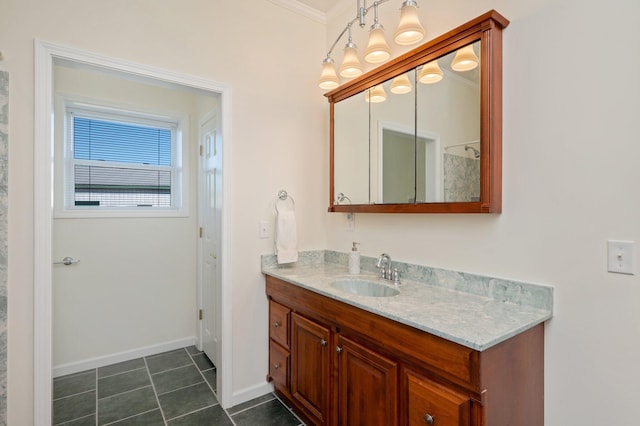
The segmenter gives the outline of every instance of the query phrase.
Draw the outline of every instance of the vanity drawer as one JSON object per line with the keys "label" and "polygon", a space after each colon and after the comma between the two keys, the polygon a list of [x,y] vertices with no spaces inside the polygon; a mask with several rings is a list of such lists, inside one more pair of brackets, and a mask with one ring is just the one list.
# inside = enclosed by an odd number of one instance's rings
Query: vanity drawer
{"label": "vanity drawer", "polygon": [[290,358],[289,352],[276,343],[270,341],[269,354],[269,375],[275,387],[280,388],[288,389],[289,377],[288,377]]}
{"label": "vanity drawer", "polygon": [[469,426],[471,405],[469,397],[428,379],[407,371],[405,371],[405,383],[407,387],[407,425],[414,426],[434,425],[439,426]]}
{"label": "vanity drawer", "polygon": [[269,337],[279,344],[284,348],[289,349],[289,327],[290,309],[279,304],[273,301],[270,301],[269,310],[269,318],[270,323],[269,328]]}

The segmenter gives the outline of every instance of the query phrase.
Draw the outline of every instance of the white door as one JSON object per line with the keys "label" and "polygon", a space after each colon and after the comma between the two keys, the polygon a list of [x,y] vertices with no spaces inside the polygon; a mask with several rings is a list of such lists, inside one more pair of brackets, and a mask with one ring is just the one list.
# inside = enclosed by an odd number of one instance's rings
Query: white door
{"label": "white door", "polygon": [[221,278],[219,248],[221,244],[220,237],[221,231],[222,187],[222,148],[219,116],[215,114],[201,126],[200,171],[200,196],[201,252],[201,286],[202,290],[201,309],[201,335],[203,351],[216,366],[219,359],[220,313],[219,309],[221,297]]}

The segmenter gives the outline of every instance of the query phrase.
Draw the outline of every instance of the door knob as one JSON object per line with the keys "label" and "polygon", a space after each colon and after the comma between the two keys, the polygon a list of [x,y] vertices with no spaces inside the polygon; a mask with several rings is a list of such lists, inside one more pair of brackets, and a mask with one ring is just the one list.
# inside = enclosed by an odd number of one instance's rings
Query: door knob
{"label": "door knob", "polygon": [[67,266],[78,263],[81,261],[72,257],[66,256],[68,257],[65,257],[60,261],[53,262],[53,264],[61,264]]}

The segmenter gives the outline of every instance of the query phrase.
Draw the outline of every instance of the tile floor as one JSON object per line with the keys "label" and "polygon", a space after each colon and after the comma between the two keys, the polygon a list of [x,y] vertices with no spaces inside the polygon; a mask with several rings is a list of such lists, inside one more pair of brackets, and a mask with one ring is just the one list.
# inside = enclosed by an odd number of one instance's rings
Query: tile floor
{"label": "tile floor", "polygon": [[216,368],[203,353],[193,346],[60,377],[54,379],[53,400],[53,424],[66,426],[105,425],[123,426],[128,425],[187,425],[191,426],[218,425],[255,426],[259,425],[296,426],[304,424],[272,393],[226,410],[221,408],[214,395],[216,384]]}

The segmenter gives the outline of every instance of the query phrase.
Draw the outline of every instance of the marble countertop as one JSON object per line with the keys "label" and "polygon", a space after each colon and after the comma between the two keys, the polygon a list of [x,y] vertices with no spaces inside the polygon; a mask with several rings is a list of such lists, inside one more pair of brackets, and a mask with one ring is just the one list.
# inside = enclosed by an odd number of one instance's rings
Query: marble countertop
{"label": "marble countertop", "polygon": [[391,297],[371,297],[355,295],[333,288],[330,283],[338,279],[351,278],[374,281],[393,287],[393,282],[381,279],[376,275],[365,271],[359,275],[349,275],[345,265],[322,262],[282,267],[275,265],[264,265],[261,272],[325,296],[416,328],[479,351],[483,351],[552,317],[552,307],[532,306],[507,302],[493,298],[411,280],[403,279],[397,287],[399,294]]}

